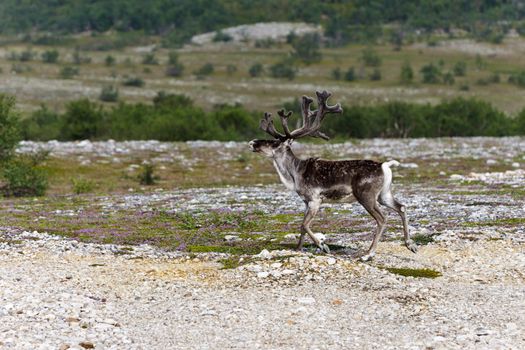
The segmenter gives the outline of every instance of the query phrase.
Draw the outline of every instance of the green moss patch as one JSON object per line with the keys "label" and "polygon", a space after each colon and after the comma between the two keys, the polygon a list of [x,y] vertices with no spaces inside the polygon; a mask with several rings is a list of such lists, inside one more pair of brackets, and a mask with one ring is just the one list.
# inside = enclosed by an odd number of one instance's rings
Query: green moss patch
{"label": "green moss patch", "polygon": [[380,267],[386,270],[393,274],[401,275],[405,277],[424,278],[437,278],[443,275],[438,271],[430,269],[418,269],[402,268],[384,267]]}

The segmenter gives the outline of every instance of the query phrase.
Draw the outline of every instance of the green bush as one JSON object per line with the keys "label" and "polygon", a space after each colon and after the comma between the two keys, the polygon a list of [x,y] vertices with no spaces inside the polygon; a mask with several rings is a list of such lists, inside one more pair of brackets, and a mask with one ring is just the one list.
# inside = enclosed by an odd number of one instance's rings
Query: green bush
{"label": "green bush", "polygon": [[438,67],[431,63],[426,65],[422,67],[420,71],[422,75],[422,81],[423,83],[432,84],[436,84],[440,82],[441,75],[441,71]]}
{"label": "green bush", "polygon": [[20,123],[22,132],[22,137],[27,140],[31,140],[46,141],[59,139],[60,137],[61,122],[57,113],[49,110],[44,104],[40,108],[32,113],[29,118],[22,119]]}
{"label": "green bush", "polygon": [[86,64],[92,63],[91,62],[91,57],[84,55],[81,51],[79,47],[76,47],[73,54],[73,63],[77,65]]}
{"label": "green bush", "polygon": [[521,87],[525,87],[525,70],[509,75],[508,82],[517,86]]}
{"label": "green bush", "polygon": [[357,78],[354,67],[350,67],[345,73],[344,78],[346,81],[355,81]]}
{"label": "green bush", "polygon": [[381,65],[382,61],[380,57],[374,49],[370,47],[364,49],[361,54],[361,60],[365,66],[373,67],[377,67]]}
{"label": "green bush", "polygon": [[267,38],[265,39],[257,39],[254,44],[255,47],[258,48],[265,48],[265,49],[273,47],[278,43],[273,39],[271,38]]}
{"label": "green bush", "polygon": [[29,72],[33,71],[32,70],[31,66],[28,65],[15,63],[11,67],[11,71],[17,74],[21,74]]}
{"label": "green bush", "polygon": [[340,68],[341,67],[337,67],[332,70],[332,78],[335,80],[341,80],[342,78],[342,72]]}
{"label": "green bush", "polygon": [[154,174],[154,165],[150,163],[143,163],[141,171],[138,176],[139,183],[142,185],[154,185],[156,182],[156,177]]}
{"label": "green bush", "polygon": [[[153,139],[164,141],[213,140],[248,140],[261,135],[257,125],[262,114],[248,111],[240,105],[231,106],[223,105],[216,106],[210,111],[206,111],[194,105],[189,97],[160,92],[153,100],[153,104],[127,104],[122,102],[103,110],[101,105],[85,100],[74,101],[67,104],[64,114],[56,114],[44,108],[35,112],[22,123],[24,137],[43,140],[54,138],[65,140],[100,139],[130,140]],[[524,133],[525,119],[525,110],[516,118],[509,117],[489,104],[475,99],[456,98],[452,100],[444,101],[434,106],[429,104],[416,104],[396,101],[368,106],[354,105],[344,107],[345,113],[326,120],[322,130],[332,136],[341,138],[408,137],[481,136],[500,136]],[[296,99],[284,104],[284,108],[300,115],[300,101]]]}
{"label": "green bush", "polygon": [[[135,87],[143,87],[145,84],[144,80],[139,77],[130,77],[123,81],[122,85],[126,86]],[[118,99],[118,96],[117,97]]]}
{"label": "green bush", "polygon": [[449,85],[453,85],[455,82],[454,75],[450,72],[448,72],[443,75],[443,83]]}
{"label": "green bush", "polygon": [[445,101],[437,105],[432,109],[429,117],[432,124],[432,127],[429,136],[433,137],[442,136],[501,136],[513,134],[512,125],[512,119],[506,116],[504,113],[497,110],[490,104],[486,102],[474,99],[455,98],[449,101]]}
{"label": "green bush", "polygon": [[374,69],[369,76],[369,79],[373,81],[377,81],[381,80],[382,77],[380,69],[376,68],[374,68]]}
{"label": "green bush", "polygon": [[167,67],[165,72],[166,76],[175,77],[180,77],[183,75],[184,67],[181,63],[176,63],[178,64],[174,64]]}
{"label": "green bush", "polygon": [[253,77],[258,77],[262,75],[264,70],[263,65],[260,63],[254,63],[251,67],[250,65],[249,72],[248,70],[250,76]]}
{"label": "green bush", "polygon": [[119,93],[117,88],[116,88],[112,85],[107,85],[103,87],[102,88],[99,96],[99,100],[106,102],[114,102],[118,101],[118,99]]}
{"label": "green bush", "polygon": [[65,140],[74,140],[95,139],[101,134],[104,128],[103,123],[105,115],[100,105],[95,104],[87,99],[80,99],[82,100],[73,101],[67,104],[65,113],[61,117],[62,121],[61,124],[60,139]]}
{"label": "green bush", "polygon": [[87,179],[79,178],[72,178],[71,181],[73,193],[77,194],[77,195],[85,193],[89,193],[93,191],[95,185],[93,181]]}
{"label": "green bush", "polygon": [[7,160],[12,156],[14,149],[20,138],[18,120],[18,116],[14,109],[15,105],[15,98],[2,94],[0,94],[0,163],[1,163]]}
{"label": "green bush", "polygon": [[248,139],[256,137],[258,133],[258,126],[260,117],[247,111],[240,106],[231,106],[225,105],[223,106],[217,106],[211,115],[211,119],[216,120],[221,131],[221,134],[216,138],[220,140],[233,140],[238,139],[242,134],[242,137]]}
{"label": "green bush", "polygon": [[148,53],[144,55],[142,60],[142,64],[147,65],[158,65],[159,63],[157,59],[156,58],[154,53]]}
{"label": "green bush", "polygon": [[412,82],[414,77],[414,73],[412,68],[409,62],[405,61],[402,66],[401,68],[400,79],[401,83],[406,84],[408,84]]}
{"label": "green bush", "polygon": [[462,61],[459,61],[455,63],[453,67],[453,74],[456,76],[465,76],[467,67],[466,62]]}
{"label": "green bush", "polygon": [[212,40],[214,41],[212,42],[229,42],[233,40],[233,38],[232,36],[220,30],[218,31],[217,31]]}
{"label": "green bush", "polygon": [[116,64],[116,60],[113,56],[109,55],[107,55],[105,59],[105,65],[109,67],[110,66],[114,66]]}
{"label": "green bush", "polygon": [[211,63],[207,63],[203,65],[200,68],[195,71],[194,72],[195,75],[199,77],[201,77],[211,75],[214,71],[214,65]]}
{"label": "green bush", "polygon": [[525,135],[525,108],[521,110],[521,111],[517,116],[514,121],[515,125],[514,126],[515,133],[518,135]]}
{"label": "green bush", "polygon": [[500,82],[500,78],[499,74],[493,74],[489,76],[484,78],[479,78],[476,82],[476,84],[483,86],[485,86],[491,84],[498,83]]}
{"label": "green bush", "polygon": [[27,50],[21,52],[18,57],[18,60],[22,62],[27,62],[32,61],[35,55],[35,54],[31,49],[27,49]]}
{"label": "green bush", "polygon": [[59,55],[59,52],[55,49],[51,50],[48,50],[44,51],[41,55],[42,61],[45,63],[57,63]]}
{"label": "green bush", "polygon": [[40,196],[44,195],[48,185],[46,172],[37,166],[41,160],[39,155],[33,155],[31,156],[17,156],[4,163],[2,170],[2,176],[5,182],[5,183],[1,190],[5,196],[13,196],[17,197],[26,196]]}
{"label": "green bush", "polygon": [[499,136],[515,134],[514,120],[496,109],[488,103],[474,99],[457,98],[449,101],[444,101],[435,106],[414,104],[394,101],[389,103],[372,106],[344,106],[345,113],[335,118],[326,119],[324,130],[330,135],[346,138],[399,137],[432,137],[455,136]]}
{"label": "green bush", "polygon": [[77,67],[69,66],[66,66],[62,67],[59,74],[62,79],[71,79],[75,76],[79,74],[79,70]]}
{"label": "green bush", "polygon": [[174,65],[179,63],[179,56],[177,52],[175,51],[170,51],[168,54],[168,64],[170,65]]}
{"label": "green bush", "polygon": [[293,80],[294,79],[296,74],[296,70],[293,66],[291,62],[286,61],[282,61],[275,64],[270,67],[270,72],[272,77],[277,78],[285,78],[289,80]]}
{"label": "green bush", "polygon": [[309,33],[299,37],[292,37],[290,41],[293,48],[293,52],[292,54],[293,58],[297,59],[307,64],[315,63],[321,61],[322,57],[320,50],[320,46],[321,38],[318,33]]}
{"label": "green bush", "polygon": [[166,74],[167,76],[176,77],[181,77],[183,73],[184,69],[184,65],[179,61],[179,57],[177,53],[175,51],[171,51],[169,54],[168,59],[168,66],[166,70]]}

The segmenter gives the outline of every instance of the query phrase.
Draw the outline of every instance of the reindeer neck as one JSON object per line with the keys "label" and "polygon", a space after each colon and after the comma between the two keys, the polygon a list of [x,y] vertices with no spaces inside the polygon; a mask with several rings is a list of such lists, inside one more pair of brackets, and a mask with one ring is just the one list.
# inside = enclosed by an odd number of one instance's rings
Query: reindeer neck
{"label": "reindeer neck", "polygon": [[291,149],[287,149],[283,154],[277,155],[273,158],[273,163],[278,173],[282,183],[290,190],[295,190],[295,179],[297,175],[297,171],[302,160],[296,157]]}

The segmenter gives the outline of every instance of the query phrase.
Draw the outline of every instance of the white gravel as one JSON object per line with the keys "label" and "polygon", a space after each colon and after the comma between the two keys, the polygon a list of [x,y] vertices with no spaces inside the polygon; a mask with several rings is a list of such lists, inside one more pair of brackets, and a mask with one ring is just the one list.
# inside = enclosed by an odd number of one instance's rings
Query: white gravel
{"label": "white gravel", "polygon": [[[284,252],[270,253],[270,259],[262,258],[234,270],[219,270],[220,265],[212,260],[152,254],[153,248],[138,248],[139,252],[131,255],[114,255],[111,247],[89,244],[76,244],[40,234],[0,249],[0,347],[7,349],[80,349],[93,345],[97,349],[223,349],[227,348],[294,349],[379,349],[521,349],[525,347],[525,256],[521,245],[510,240],[490,241],[451,240],[424,246],[416,256],[396,243],[381,242],[376,262],[365,264],[346,258]],[[426,267],[441,271],[444,276],[433,279],[402,277],[383,270],[380,266]]]}

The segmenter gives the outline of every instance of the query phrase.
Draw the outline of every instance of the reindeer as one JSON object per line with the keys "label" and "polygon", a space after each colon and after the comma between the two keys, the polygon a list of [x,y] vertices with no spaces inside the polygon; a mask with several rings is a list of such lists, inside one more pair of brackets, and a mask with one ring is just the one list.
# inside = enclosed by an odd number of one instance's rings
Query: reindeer
{"label": "reindeer", "polygon": [[284,134],[276,130],[270,113],[266,113],[260,123],[260,128],[272,136],[273,140],[253,140],[249,142],[250,149],[254,152],[260,153],[272,159],[281,181],[288,190],[295,191],[305,203],[306,207],[304,218],[302,222],[299,241],[297,245],[298,250],[302,249],[306,232],[320,250],[330,254],[330,249],[323,239],[314,234],[310,228],[310,224],[317,213],[322,202],[328,200],[346,201],[351,202],[357,200],[377,222],[377,227],[369,250],[361,259],[365,261],[371,260],[375,254],[377,244],[385,228],[386,219],[379,206],[380,204],[397,212],[401,218],[403,226],[405,246],[415,254],[417,247],[409,236],[408,224],[406,214],[406,207],[395,199],[391,192],[392,175],[391,166],[398,166],[399,162],[393,160],[381,163],[370,160],[347,160],[333,161],[314,158],[300,159],[292,152],[291,145],[294,140],[307,136],[316,137],[329,141],[329,137],[320,131],[321,123],[327,114],[344,112],[340,105],[330,106],[326,103],[331,94],[326,91],[321,92],[317,91],[318,109],[313,111],[309,108],[314,99],[303,95],[301,104],[302,126],[296,130],[290,131],[288,121],[293,112],[285,113],[284,108],[278,112],[283,128]]}

